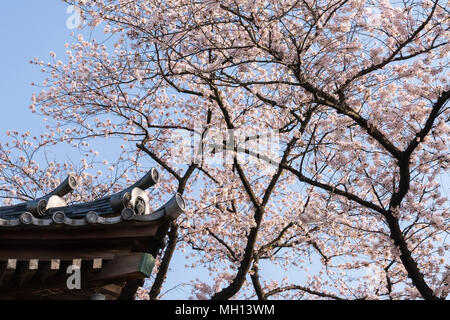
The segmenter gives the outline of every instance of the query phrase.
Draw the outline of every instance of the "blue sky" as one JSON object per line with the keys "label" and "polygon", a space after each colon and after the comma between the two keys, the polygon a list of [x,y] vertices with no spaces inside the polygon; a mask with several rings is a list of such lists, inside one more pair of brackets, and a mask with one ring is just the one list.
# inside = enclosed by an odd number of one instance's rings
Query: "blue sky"
{"label": "blue sky", "polygon": [[1,43],[0,58],[0,68],[1,72],[0,83],[0,90],[2,115],[0,119],[0,139],[7,129],[30,130],[37,133],[42,128],[41,124],[42,118],[31,113],[28,108],[31,102],[32,93],[38,89],[31,86],[31,82],[39,83],[43,79],[43,75],[38,67],[29,63],[35,56],[47,60],[51,51],[63,53],[65,43],[71,41],[69,36],[72,31],[67,28],[66,21],[70,15],[66,13],[67,5],[57,0],[17,0],[13,1],[2,1],[0,8],[0,39]]}

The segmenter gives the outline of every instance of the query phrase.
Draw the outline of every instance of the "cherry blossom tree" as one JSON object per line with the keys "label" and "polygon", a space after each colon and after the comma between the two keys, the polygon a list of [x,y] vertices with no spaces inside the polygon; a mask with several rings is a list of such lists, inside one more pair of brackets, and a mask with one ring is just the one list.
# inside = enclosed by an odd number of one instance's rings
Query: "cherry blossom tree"
{"label": "cherry blossom tree", "polygon": [[[284,0],[163,1],[155,0],[66,0],[79,8],[86,27],[103,30],[107,40],[86,40],[80,35],[67,47],[65,63],[52,53],[49,61],[33,60],[48,75],[30,108],[49,119],[47,139],[55,143],[67,142],[83,151],[92,140],[115,137],[125,140],[127,157],[120,159],[135,167],[144,161],[156,163],[163,171],[162,190],[182,192],[189,201],[188,211],[172,226],[152,287],[139,293],[152,300],[159,298],[175,249],[195,253],[191,267],[202,266],[210,271],[213,281],[198,280],[192,283],[194,298],[205,299],[256,298],[391,299],[445,299],[448,293],[449,267],[446,261],[449,207],[441,186],[442,175],[449,167],[448,149],[449,49],[448,9],[444,1]],[[266,130],[278,133],[280,150],[276,162],[262,154],[252,155],[249,139]],[[200,136],[200,153],[180,163],[180,131],[187,136]],[[289,274],[307,274],[275,281],[265,274],[263,268],[271,263]],[[243,149],[237,143],[227,144],[236,132],[246,137]],[[219,165],[207,159],[221,156],[228,159]],[[10,167],[8,155],[3,153],[2,168]],[[313,270],[307,269],[312,260],[316,266]],[[210,136],[223,137],[212,142]]]}

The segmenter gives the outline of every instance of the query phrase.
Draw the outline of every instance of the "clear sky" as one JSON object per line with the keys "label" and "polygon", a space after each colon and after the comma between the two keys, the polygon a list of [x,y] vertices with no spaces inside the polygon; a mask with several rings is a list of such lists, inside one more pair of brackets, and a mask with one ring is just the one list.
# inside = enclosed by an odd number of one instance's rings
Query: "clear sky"
{"label": "clear sky", "polygon": [[70,15],[66,13],[67,5],[60,0],[16,0],[14,1],[2,1],[0,7],[0,39],[1,43],[0,56],[0,68],[1,72],[0,83],[0,107],[2,111],[0,119],[0,139],[7,129],[29,129],[33,132],[37,132],[42,127],[37,124],[43,120],[29,111],[28,107],[31,103],[31,94],[37,90],[29,84],[34,81],[38,83],[44,78],[39,68],[29,63],[35,56],[48,60],[50,50],[61,53],[65,52],[64,43],[71,41],[69,36],[72,31],[67,28],[66,21]]}

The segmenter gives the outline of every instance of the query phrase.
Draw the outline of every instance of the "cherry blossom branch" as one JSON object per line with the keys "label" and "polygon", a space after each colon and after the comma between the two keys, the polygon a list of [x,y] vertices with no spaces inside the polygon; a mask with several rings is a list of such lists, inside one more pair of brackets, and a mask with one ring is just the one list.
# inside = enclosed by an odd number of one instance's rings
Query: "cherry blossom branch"
{"label": "cherry blossom branch", "polygon": [[251,275],[251,278],[253,286],[259,300],[266,300],[266,296],[268,296],[265,294],[260,282],[259,274],[258,261],[256,258],[253,264]]}
{"label": "cherry blossom branch", "polygon": [[430,21],[435,11],[438,1],[436,0],[434,3],[429,15],[416,30],[395,49],[389,57],[382,62],[371,66],[358,72],[357,74],[345,81],[343,85],[338,89],[338,92],[343,92],[349,85],[351,83],[355,80],[374,71],[382,68],[392,61],[395,61],[395,58],[407,44],[411,43],[416,37],[426,26]]}
{"label": "cherry blossom branch", "polygon": [[156,162],[160,165],[171,174],[179,181],[183,180],[182,179],[182,177],[173,169],[165,162],[159,157],[149,149],[142,144],[136,144],[137,148],[143,151],[147,154]]}
{"label": "cherry blossom branch", "polygon": [[446,90],[441,94],[433,105],[430,113],[429,114],[424,126],[416,135],[415,139],[411,141],[407,147],[404,152],[405,157],[410,157],[411,155],[417,147],[424,139],[430,132],[436,119],[437,119],[441,111],[450,98],[450,90]]}
{"label": "cherry blossom branch", "polygon": [[167,245],[165,249],[163,257],[156,276],[152,286],[150,290],[149,295],[150,300],[155,300],[159,297],[161,290],[163,284],[167,276],[168,269],[172,258],[175,251],[178,235],[178,224],[172,223],[168,234],[169,238]]}
{"label": "cherry blossom branch", "polygon": [[280,293],[292,290],[298,290],[306,293],[324,298],[329,298],[335,300],[345,300],[345,299],[333,294],[321,292],[307,288],[303,286],[297,285],[290,285],[288,286],[282,287],[274,289],[270,291],[265,294],[265,297],[269,297]]}
{"label": "cherry blossom branch", "polygon": [[385,214],[386,212],[384,209],[372,203],[362,199],[359,197],[353,194],[335,187],[313,180],[305,176],[299,171],[293,168],[289,165],[282,166],[287,170],[293,173],[301,181],[307,183],[311,185],[335,194],[341,196],[343,196],[349,200],[354,201],[363,206],[369,208],[382,214]]}

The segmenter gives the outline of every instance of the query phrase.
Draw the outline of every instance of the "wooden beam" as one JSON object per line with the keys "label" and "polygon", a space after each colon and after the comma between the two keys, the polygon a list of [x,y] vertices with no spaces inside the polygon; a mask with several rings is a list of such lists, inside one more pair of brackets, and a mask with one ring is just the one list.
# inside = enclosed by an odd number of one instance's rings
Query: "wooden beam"
{"label": "wooden beam", "polygon": [[122,283],[118,284],[112,284],[104,286],[100,288],[99,288],[98,292],[103,294],[111,296],[117,299],[120,295],[124,284]]}
{"label": "wooden beam", "polygon": [[1,264],[0,268],[2,271],[0,275],[0,287],[5,287],[10,285],[11,278],[12,278],[16,270],[17,260],[13,259],[2,260],[2,266]]}
{"label": "wooden beam", "polygon": [[99,281],[121,279],[129,280],[134,279],[142,279],[150,276],[154,266],[155,260],[152,255],[145,253],[130,253],[116,256],[113,260],[107,263],[98,274],[93,277],[92,281]]}
{"label": "wooden beam", "polygon": [[38,269],[34,277],[34,280],[38,281],[41,283],[45,283],[45,282],[47,278],[50,274],[51,266],[51,261],[39,261],[39,264]]}
{"label": "wooden beam", "polygon": [[6,273],[8,262],[7,260],[1,260],[0,263],[0,288],[3,284],[4,286],[4,278],[6,277]]}
{"label": "wooden beam", "polygon": [[139,222],[124,222],[112,225],[98,225],[78,227],[68,227],[59,225],[46,227],[36,227],[4,229],[0,232],[0,241],[17,241],[30,240],[39,242],[58,241],[103,240],[115,240],[123,238],[129,239],[132,238],[151,238],[156,236],[160,225],[166,223],[163,221]]}
{"label": "wooden beam", "polygon": [[40,261],[49,261],[56,258],[63,260],[70,260],[76,258],[87,260],[99,258],[109,260],[113,259],[118,252],[130,252],[133,243],[107,244],[102,245],[98,243],[71,243],[73,242],[56,243],[16,242],[11,243],[8,245],[4,245],[0,241],[0,260],[11,259],[24,260],[33,259],[37,259]]}
{"label": "wooden beam", "polygon": [[[81,271],[82,283],[82,290],[94,289],[109,285],[132,280],[144,279],[150,276],[155,263],[153,256],[145,253],[130,253],[126,254],[117,254],[112,261],[103,261],[103,265],[101,269],[89,268]],[[29,282],[25,283],[20,287],[12,285],[9,281],[6,285],[0,288],[0,299],[5,298],[17,298],[24,299],[37,298],[41,296],[48,296],[52,294],[59,294],[68,293],[69,296],[76,296],[78,290],[69,290],[66,285],[67,276],[66,270],[69,265],[74,262],[71,260],[61,261],[56,273],[49,275],[52,270],[52,266],[50,263],[50,270],[48,263],[42,265],[42,269],[38,270],[35,277]],[[0,275],[6,275],[8,270],[5,269],[6,272],[0,273]],[[81,265],[83,269],[83,261]]]}
{"label": "wooden beam", "polygon": [[11,280],[13,284],[19,287],[20,287],[27,283],[33,278],[36,273],[38,269],[38,262],[34,260],[29,260],[31,261],[18,261],[16,267],[16,271],[13,276]]}

